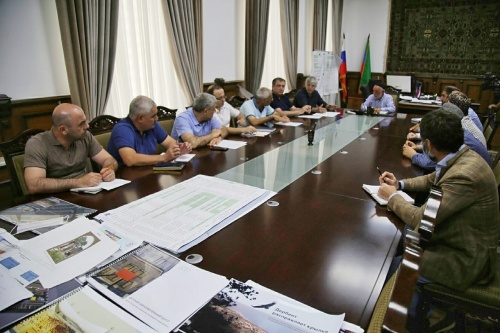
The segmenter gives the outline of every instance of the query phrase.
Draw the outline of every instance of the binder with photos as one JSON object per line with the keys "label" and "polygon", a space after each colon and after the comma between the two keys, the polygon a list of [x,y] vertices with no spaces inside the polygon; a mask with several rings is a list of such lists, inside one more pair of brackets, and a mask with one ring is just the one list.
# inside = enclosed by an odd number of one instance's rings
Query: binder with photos
{"label": "binder with photos", "polygon": [[187,263],[160,249],[147,243],[87,275],[87,283],[119,306],[159,332],[169,332],[179,325],[227,285],[228,280],[224,277],[204,270]]}
{"label": "binder with photos", "polygon": [[155,331],[125,311],[121,309],[88,286],[78,288],[64,296],[54,301],[34,314],[18,323],[6,332],[18,333],[29,332],[33,333],[42,332],[107,332],[112,330],[119,332],[140,332],[151,333]]}

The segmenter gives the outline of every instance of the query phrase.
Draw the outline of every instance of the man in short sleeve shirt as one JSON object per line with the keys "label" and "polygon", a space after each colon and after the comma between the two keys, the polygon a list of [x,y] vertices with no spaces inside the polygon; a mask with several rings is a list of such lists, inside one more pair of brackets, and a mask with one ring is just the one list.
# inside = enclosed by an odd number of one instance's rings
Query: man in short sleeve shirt
{"label": "man in short sleeve shirt", "polygon": [[[117,167],[116,160],[104,149],[100,145],[88,130],[88,125],[85,114],[81,108],[73,104],[63,103],[56,107],[52,115],[52,129],[32,137],[26,144],[24,160],[24,177],[29,193],[46,193],[57,192],[79,187],[89,187],[98,185],[102,181],[111,181],[115,179],[115,171]],[[101,173],[87,172],[87,158],[91,159],[102,167]]]}
{"label": "man in short sleeve shirt", "polygon": [[174,122],[172,133],[174,139],[190,143],[193,149],[205,146],[216,146],[222,139],[228,135],[227,129],[221,125],[219,121],[213,117],[215,112],[216,100],[214,96],[207,93],[201,93],[194,99],[193,107],[189,108],[184,112],[177,116]]}

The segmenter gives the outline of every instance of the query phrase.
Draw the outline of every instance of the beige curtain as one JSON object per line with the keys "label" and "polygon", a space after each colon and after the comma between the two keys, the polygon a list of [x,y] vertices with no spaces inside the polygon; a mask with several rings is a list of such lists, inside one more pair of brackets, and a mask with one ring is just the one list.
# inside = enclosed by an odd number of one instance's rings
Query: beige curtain
{"label": "beige curtain", "polygon": [[269,0],[246,0],[246,7],[245,41],[245,73],[246,87],[250,92],[254,93],[258,90],[262,77],[265,55],[267,36],[269,9]]}
{"label": "beige curtain", "polygon": [[313,41],[313,50],[325,50],[326,40],[326,34],[328,14],[328,0],[315,0],[314,3]]}
{"label": "beige curtain", "polygon": [[333,31],[332,35],[333,41],[333,49],[334,53],[340,56],[341,52],[342,34],[342,20],[343,4],[343,0],[332,0],[332,7],[333,15],[332,13],[333,23]]}
{"label": "beige curtain", "polygon": [[[203,84],[202,77],[202,4],[201,0],[162,0],[167,32],[169,36],[171,52],[174,60],[176,71],[186,94],[192,103],[197,94],[201,93]],[[163,74],[168,75],[168,73]]]}
{"label": "beige curtain", "polygon": [[116,49],[116,42],[119,4],[119,0],[76,0],[72,1],[62,0],[56,0],[56,5],[70,90],[72,102],[80,106],[84,111],[89,121],[99,115],[104,114],[112,79]]}
{"label": "beige curtain", "polygon": [[281,24],[281,31],[286,78],[291,89],[296,89],[297,73],[297,57],[298,51],[297,47],[298,43],[298,0],[280,0]]}

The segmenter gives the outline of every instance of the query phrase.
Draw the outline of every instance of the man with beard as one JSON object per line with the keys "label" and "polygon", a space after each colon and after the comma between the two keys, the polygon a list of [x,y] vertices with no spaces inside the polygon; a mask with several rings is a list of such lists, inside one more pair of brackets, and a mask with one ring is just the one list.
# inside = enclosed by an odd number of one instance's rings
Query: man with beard
{"label": "man with beard", "polygon": [[[388,201],[387,208],[401,218],[406,225],[412,228],[418,228],[427,204],[420,207],[412,205],[396,192],[398,189],[418,193],[428,193],[433,184],[442,190],[442,199],[436,217],[435,227],[431,239],[428,243],[423,255],[417,283],[438,283],[450,288],[463,291],[475,284],[486,284],[494,277],[497,245],[499,237],[498,208],[499,201],[495,177],[488,163],[479,155],[464,143],[464,132],[460,117],[444,109],[426,113],[420,124],[423,150],[429,158],[436,162],[435,171],[427,175],[398,181],[394,174],[385,171],[379,178],[380,183],[379,196]],[[453,315],[436,308],[432,312],[432,317],[450,329],[454,324]],[[411,326],[414,322],[418,294],[415,294],[409,313],[408,330],[413,333]]]}
{"label": "man with beard", "polygon": [[[116,161],[98,142],[88,130],[88,125],[85,114],[81,108],[73,104],[65,103],[57,106],[54,110],[52,116],[52,126],[51,130],[35,135],[26,143],[24,162],[24,176],[27,187],[30,193],[48,193],[68,190],[72,188],[97,186],[101,181],[111,181],[115,179]],[[91,159],[102,167],[101,173],[87,172],[87,158]]]}

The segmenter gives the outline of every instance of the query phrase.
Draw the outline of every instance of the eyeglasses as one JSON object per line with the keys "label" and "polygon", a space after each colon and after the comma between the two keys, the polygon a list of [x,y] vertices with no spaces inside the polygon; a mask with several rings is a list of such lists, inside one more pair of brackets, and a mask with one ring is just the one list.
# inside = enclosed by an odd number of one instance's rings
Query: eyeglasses
{"label": "eyeglasses", "polygon": [[220,101],[221,100],[226,99],[226,95],[222,95],[224,96],[216,97],[216,99]]}

